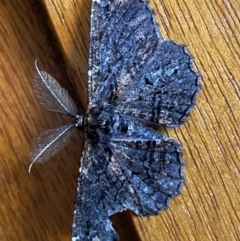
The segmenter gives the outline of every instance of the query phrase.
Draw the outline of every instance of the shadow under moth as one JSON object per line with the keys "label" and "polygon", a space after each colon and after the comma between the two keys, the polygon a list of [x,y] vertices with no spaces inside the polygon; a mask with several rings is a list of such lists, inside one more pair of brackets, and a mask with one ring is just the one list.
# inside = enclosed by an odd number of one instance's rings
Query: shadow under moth
{"label": "shadow under moth", "polygon": [[192,59],[184,46],[170,40],[163,40],[155,19],[154,14],[146,0],[92,0],[89,60],[88,83],[88,108],[85,115],[79,115],[76,105],[66,90],[62,88],[54,78],[47,73],[38,69],[36,64],[37,75],[33,82],[33,88],[36,98],[41,105],[48,110],[70,115],[75,118],[76,123],[45,131],[38,135],[31,143],[30,154],[32,162],[29,171],[34,163],[44,162],[54,155],[68,143],[75,127],[85,132],[85,142],[80,165],[72,229],[72,241],[113,241],[118,240],[118,235],[113,228],[109,218],[112,214],[126,210],[131,210],[138,215],[148,215],[157,214],[168,207],[170,198],[179,194],[184,183],[182,152],[182,147],[178,142],[161,134],[152,128],[153,123],[169,127],[176,127],[185,122],[190,111],[195,105],[196,96],[200,89],[198,73],[192,68]]}

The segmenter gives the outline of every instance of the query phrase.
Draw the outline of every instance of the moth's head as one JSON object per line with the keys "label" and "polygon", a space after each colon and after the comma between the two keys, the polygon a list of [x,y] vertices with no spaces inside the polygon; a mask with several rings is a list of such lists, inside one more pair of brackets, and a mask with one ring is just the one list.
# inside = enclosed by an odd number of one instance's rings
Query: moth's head
{"label": "moth's head", "polygon": [[80,127],[84,126],[83,125],[83,115],[76,115],[75,118],[76,123],[75,123],[77,128]]}

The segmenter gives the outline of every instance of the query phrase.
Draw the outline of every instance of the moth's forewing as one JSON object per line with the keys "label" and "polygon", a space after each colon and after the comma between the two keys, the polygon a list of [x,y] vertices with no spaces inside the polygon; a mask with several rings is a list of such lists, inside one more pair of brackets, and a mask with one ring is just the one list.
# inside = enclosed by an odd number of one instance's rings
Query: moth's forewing
{"label": "moth's forewing", "polygon": [[93,1],[92,5],[91,18],[90,54],[89,59],[89,78],[88,87],[89,105],[97,101],[111,102],[122,92],[124,92],[138,74],[144,67],[162,40],[161,35],[152,12],[149,6],[145,1],[135,0],[122,0],[124,1],[112,0],[110,1],[104,0]]}
{"label": "moth's forewing", "polygon": [[176,43],[172,41],[163,41],[159,47],[155,50],[154,54],[150,57],[148,62],[122,95],[116,99],[116,110],[122,113],[140,118],[152,123],[161,124],[171,127],[175,127],[185,122],[191,110],[195,105],[195,99],[200,89],[199,76],[192,66],[192,56],[188,54],[185,46]]}

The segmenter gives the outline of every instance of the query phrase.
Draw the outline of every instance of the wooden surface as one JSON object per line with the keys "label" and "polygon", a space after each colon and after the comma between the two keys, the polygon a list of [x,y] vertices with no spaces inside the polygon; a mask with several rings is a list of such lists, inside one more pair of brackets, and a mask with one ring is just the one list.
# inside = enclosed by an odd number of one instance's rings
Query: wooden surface
{"label": "wooden surface", "polygon": [[[65,116],[47,112],[38,106],[32,95],[31,88],[31,80],[34,74],[34,60],[38,58],[39,68],[47,71],[69,90],[83,112],[87,105],[86,98],[87,65],[88,51],[90,0],[72,1],[44,0],[40,3],[35,0],[21,1],[0,0],[0,148],[0,241],[37,241],[43,240],[70,241],[71,226],[79,161],[83,142],[83,135],[79,132],[65,150],[44,165],[34,165],[31,174],[26,173],[29,164],[28,145],[31,139],[42,130],[59,126],[73,121]],[[201,74],[203,89],[197,100],[199,106],[192,113],[187,123],[180,128],[163,130],[170,136],[180,141],[184,147],[186,184],[181,195],[172,200],[170,208],[159,215],[148,217],[138,217],[129,212],[115,215],[112,219],[121,237],[121,241],[177,241],[200,240],[233,241],[240,240],[240,233],[239,136],[240,114],[239,106],[240,54],[240,2],[236,0],[224,0],[220,1],[210,0],[152,0],[151,4],[155,11],[164,38],[173,39],[188,46],[189,51],[195,56],[195,65]]]}

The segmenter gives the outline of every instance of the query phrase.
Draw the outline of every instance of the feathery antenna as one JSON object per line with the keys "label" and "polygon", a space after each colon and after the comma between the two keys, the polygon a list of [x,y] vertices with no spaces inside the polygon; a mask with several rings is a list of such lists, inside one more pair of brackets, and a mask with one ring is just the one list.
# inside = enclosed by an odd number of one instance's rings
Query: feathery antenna
{"label": "feathery antenna", "polygon": [[30,173],[32,165],[35,163],[41,163],[46,161],[49,159],[65,147],[69,142],[74,132],[74,128],[77,124],[73,124],[71,125],[67,125],[60,127],[52,129],[47,130],[43,132],[42,132],[33,139],[30,146],[30,158],[32,161],[29,167],[28,173],[29,172]]}
{"label": "feathery antenna", "polygon": [[33,91],[37,100],[41,106],[48,110],[60,113],[67,114],[75,118],[75,123],[71,125],[67,125],[47,130],[41,133],[35,137],[32,141],[30,145],[30,155],[31,163],[28,170],[30,173],[33,163],[41,163],[46,161],[56,154],[68,144],[74,132],[74,128],[72,127],[82,126],[83,116],[77,114],[77,109],[76,105],[73,100],[65,89],[61,87],[59,83],[50,75],[46,72],[39,70],[37,66],[37,59],[35,62],[35,67],[37,71],[37,75],[33,80]]}
{"label": "feathery antenna", "polygon": [[41,106],[50,111],[66,114],[68,114],[75,117],[76,116],[78,111],[76,105],[73,100],[68,93],[66,89],[62,88],[60,85],[51,75],[44,71],[40,71],[37,66],[37,59],[35,62],[35,67],[37,71],[37,75],[36,76],[33,80],[33,91],[37,100]]}

